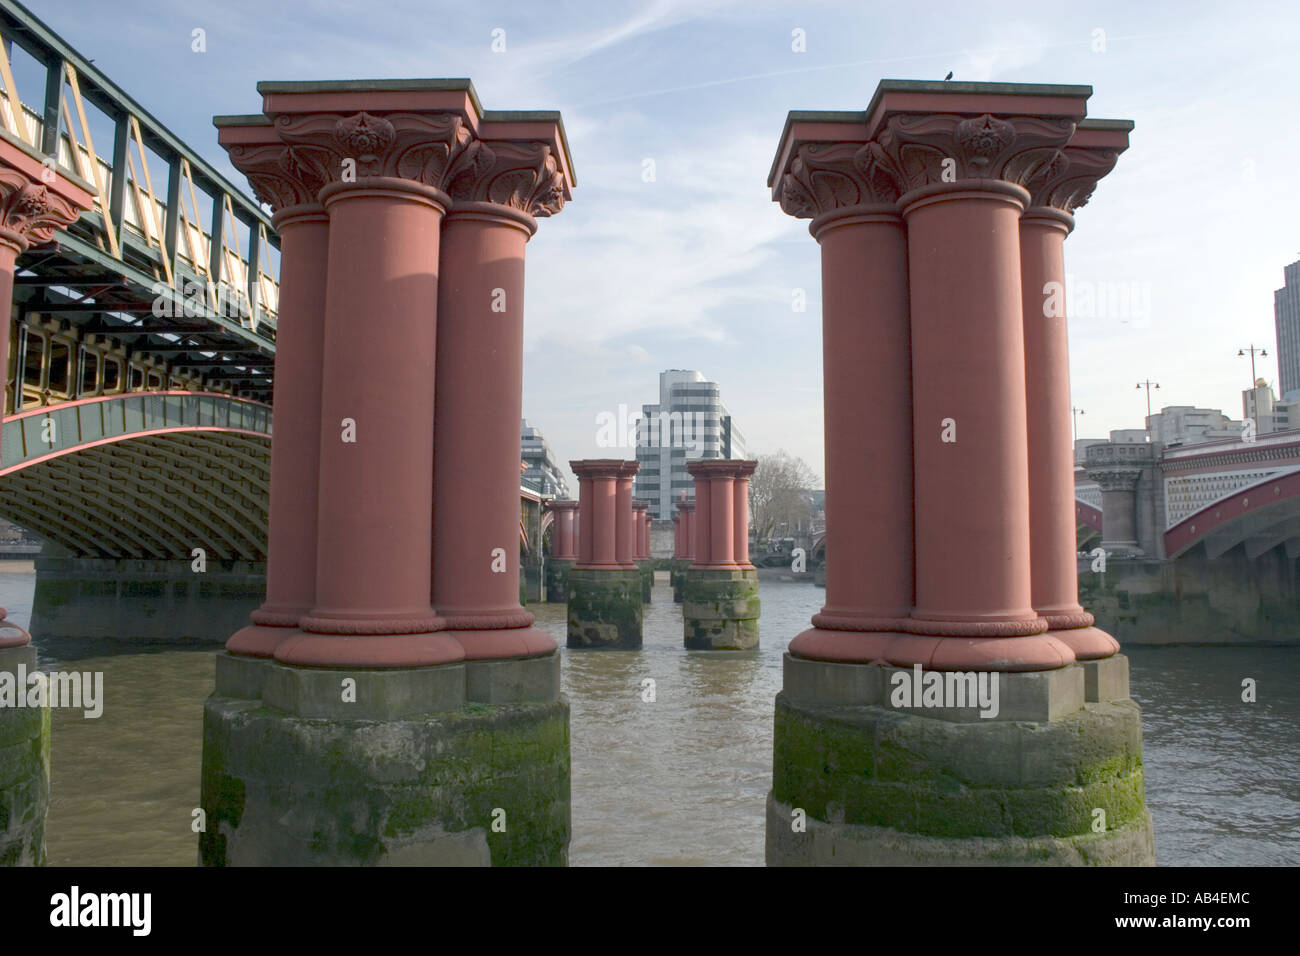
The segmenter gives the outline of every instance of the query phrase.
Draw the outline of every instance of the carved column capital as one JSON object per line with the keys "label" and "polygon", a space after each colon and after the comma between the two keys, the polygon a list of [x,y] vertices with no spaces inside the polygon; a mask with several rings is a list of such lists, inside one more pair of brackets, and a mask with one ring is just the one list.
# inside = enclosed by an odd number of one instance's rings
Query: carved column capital
{"label": "carved column capital", "polygon": [[466,147],[466,155],[446,179],[446,191],[456,203],[488,203],[505,206],[533,217],[547,217],[559,213],[566,202],[566,179],[549,143],[496,141],[476,139]]}
{"label": "carved column capital", "polygon": [[82,208],[47,187],[45,183],[34,180],[26,173],[15,168],[0,165],[0,240],[20,251],[50,241],[55,231],[69,225],[78,218]]}
{"label": "carved column capital", "polygon": [[486,158],[479,155],[481,147],[460,115],[454,113],[370,112],[364,111],[345,113],[273,114],[274,129],[281,142],[290,148],[289,161],[300,178],[329,184],[373,177],[400,178],[445,191],[447,184],[461,172],[481,166]]}
{"label": "carved column capital", "polygon": [[1069,213],[1087,204],[1099,181],[1113,169],[1119,157],[1119,149],[1097,149],[1069,146],[1062,150],[1057,150],[1051,160],[1037,165],[1022,182],[1031,194],[1030,207],[1045,207]]}
{"label": "carved column capital", "polygon": [[1060,162],[1061,151],[1073,136],[1077,125],[1070,119],[1019,115],[997,116],[987,113],[977,117],[941,113],[933,114],[899,114],[890,116],[871,146],[882,174],[892,175],[903,193],[938,183],[966,180],[999,180],[1022,186]]}
{"label": "carved column capital", "polygon": [[1112,491],[1133,491],[1141,476],[1141,469],[1113,468],[1095,470],[1091,469],[1087,470],[1088,477],[1099,484],[1103,492]]}
{"label": "carved column capital", "polygon": [[813,218],[836,209],[865,205],[886,205],[895,203],[901,194],[899,177],[876,143],[810,143],[799,146],[786,171],[780,178],[776,197],[783,211],[796,218]]}

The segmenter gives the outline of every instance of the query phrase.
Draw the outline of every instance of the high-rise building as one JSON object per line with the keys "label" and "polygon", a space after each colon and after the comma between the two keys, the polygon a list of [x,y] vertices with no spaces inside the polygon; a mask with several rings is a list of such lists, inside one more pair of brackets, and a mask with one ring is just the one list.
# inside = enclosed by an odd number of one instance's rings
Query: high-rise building
{"label": "high-rise building", "polygon": [[523,419],[521,423],[521,465],[527,465],[526,469],[522,469],[521,480],[527,486],[544,494],[554,495],[560,498],[569,498],[569,491],[566,478],[540,431]]}
{"label": "high-rise building", "polygon": [[1300,388],[1300,260],[1284,267],[1284,287],[1275,291],[1275,317],[1279,374],[1279,390],[1285,398],[1287,393]]}
{"label": "high-rise building", "polygon": [[636,480],[635,495],[650,502],[649,514],[656,519],[672,517],[674,500],[685,490],[688,501],[694,499],[694,482],[685,466],[687,460],[745,458],[745,438],[721,399],[718,383],[707,381],[699,371],[673,369],[660,373],[659,403],[643,405],[637,433],[637,459],[640,465]]}

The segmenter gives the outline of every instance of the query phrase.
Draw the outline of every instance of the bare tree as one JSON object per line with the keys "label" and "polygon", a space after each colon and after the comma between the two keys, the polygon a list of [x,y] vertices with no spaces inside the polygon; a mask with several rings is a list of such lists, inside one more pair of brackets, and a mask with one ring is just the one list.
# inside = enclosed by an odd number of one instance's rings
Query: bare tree
{"label": "bare tree", "polygon": [[812,501],[808,492],[820,484],[818,477],[804,461],[782,450],[757,457],[758,464],[750,482],[749,491],[750,516],[757,544],[762,545],[784,529],[792,530],[801,523],[806,527],[813,515]]}

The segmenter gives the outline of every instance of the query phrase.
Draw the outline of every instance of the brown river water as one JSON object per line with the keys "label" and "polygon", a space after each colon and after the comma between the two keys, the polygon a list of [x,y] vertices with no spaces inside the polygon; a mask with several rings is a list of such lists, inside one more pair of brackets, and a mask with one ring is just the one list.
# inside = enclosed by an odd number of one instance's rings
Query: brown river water
{"label": "brown river water", "polygon": [[[572,705],[572,865],[763,865],[764,800],[771,783],[773,699],[780,687],[783,648],[820,607],[825,591],[806,583],[762,581],[762,647],[750,654],[689,652],[682,649],[681,615],[666,583],[658,583],[645,617],[645,646],[640,652],[563,652],[563,689]],[[1155,821],[1157,860],[1163,865],[1300,865],[1300,647],[1129,647],[1134,695],[1143,707],[1148,803]],[[87,720],[78,709],[53,711],[52,792],[46,839],[51,865],[196,865],[197,849],[190,818],[198,798],[203,701],[213,689],[213,647],[190,648],[111,642],[45,643],[35,634],[42,669],[103,671],[106,700],[102,717]],[[30,562],[0,562],[0,602],[21,625],[29,621],[33,581]],[[563,647],[565,620],[563,604],[529,607]],[[1258,701],[1248,705],[1240,700],[1242,677],[1258,680]],[[644,679],[655,680],[655,701],[642,700]]]}

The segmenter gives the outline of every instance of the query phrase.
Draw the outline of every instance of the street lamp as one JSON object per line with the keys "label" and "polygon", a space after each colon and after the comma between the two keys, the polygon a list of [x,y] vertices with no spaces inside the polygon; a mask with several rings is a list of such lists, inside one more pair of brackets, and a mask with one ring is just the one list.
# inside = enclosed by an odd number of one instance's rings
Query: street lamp
{"label": "street lamp", "polygon": [[1074,440],[1077,446],[1078,437],[1077,436],[1077,416],[1086,413],[1082,408],[1072,407],[1074,430]]}
{"label": "street lamp", "polygon": [[1268,353],[1265,349],[1253,347],[1253,342],[1248,349],[1241,349],[1237,352],[1238,357],[1244,356],[1249,351],[1251,359],[1251,389],[1255,388],[1257,382],[1255,366],[1255,357],[1257,352],[1260,357],[1266,357]]}
{"label": "street lamp", "polygon": [[[1137,383],[1136,388],[1141,389],[1146,388],[1147,412],[1147,418],[1149,419],[1151,415],[1151,403],[1150,392],[1152,388],[1159,390],[1160,385],[1147,380],[1146,381]],[[1147,426],[1149,431],[1149,420]]]}

